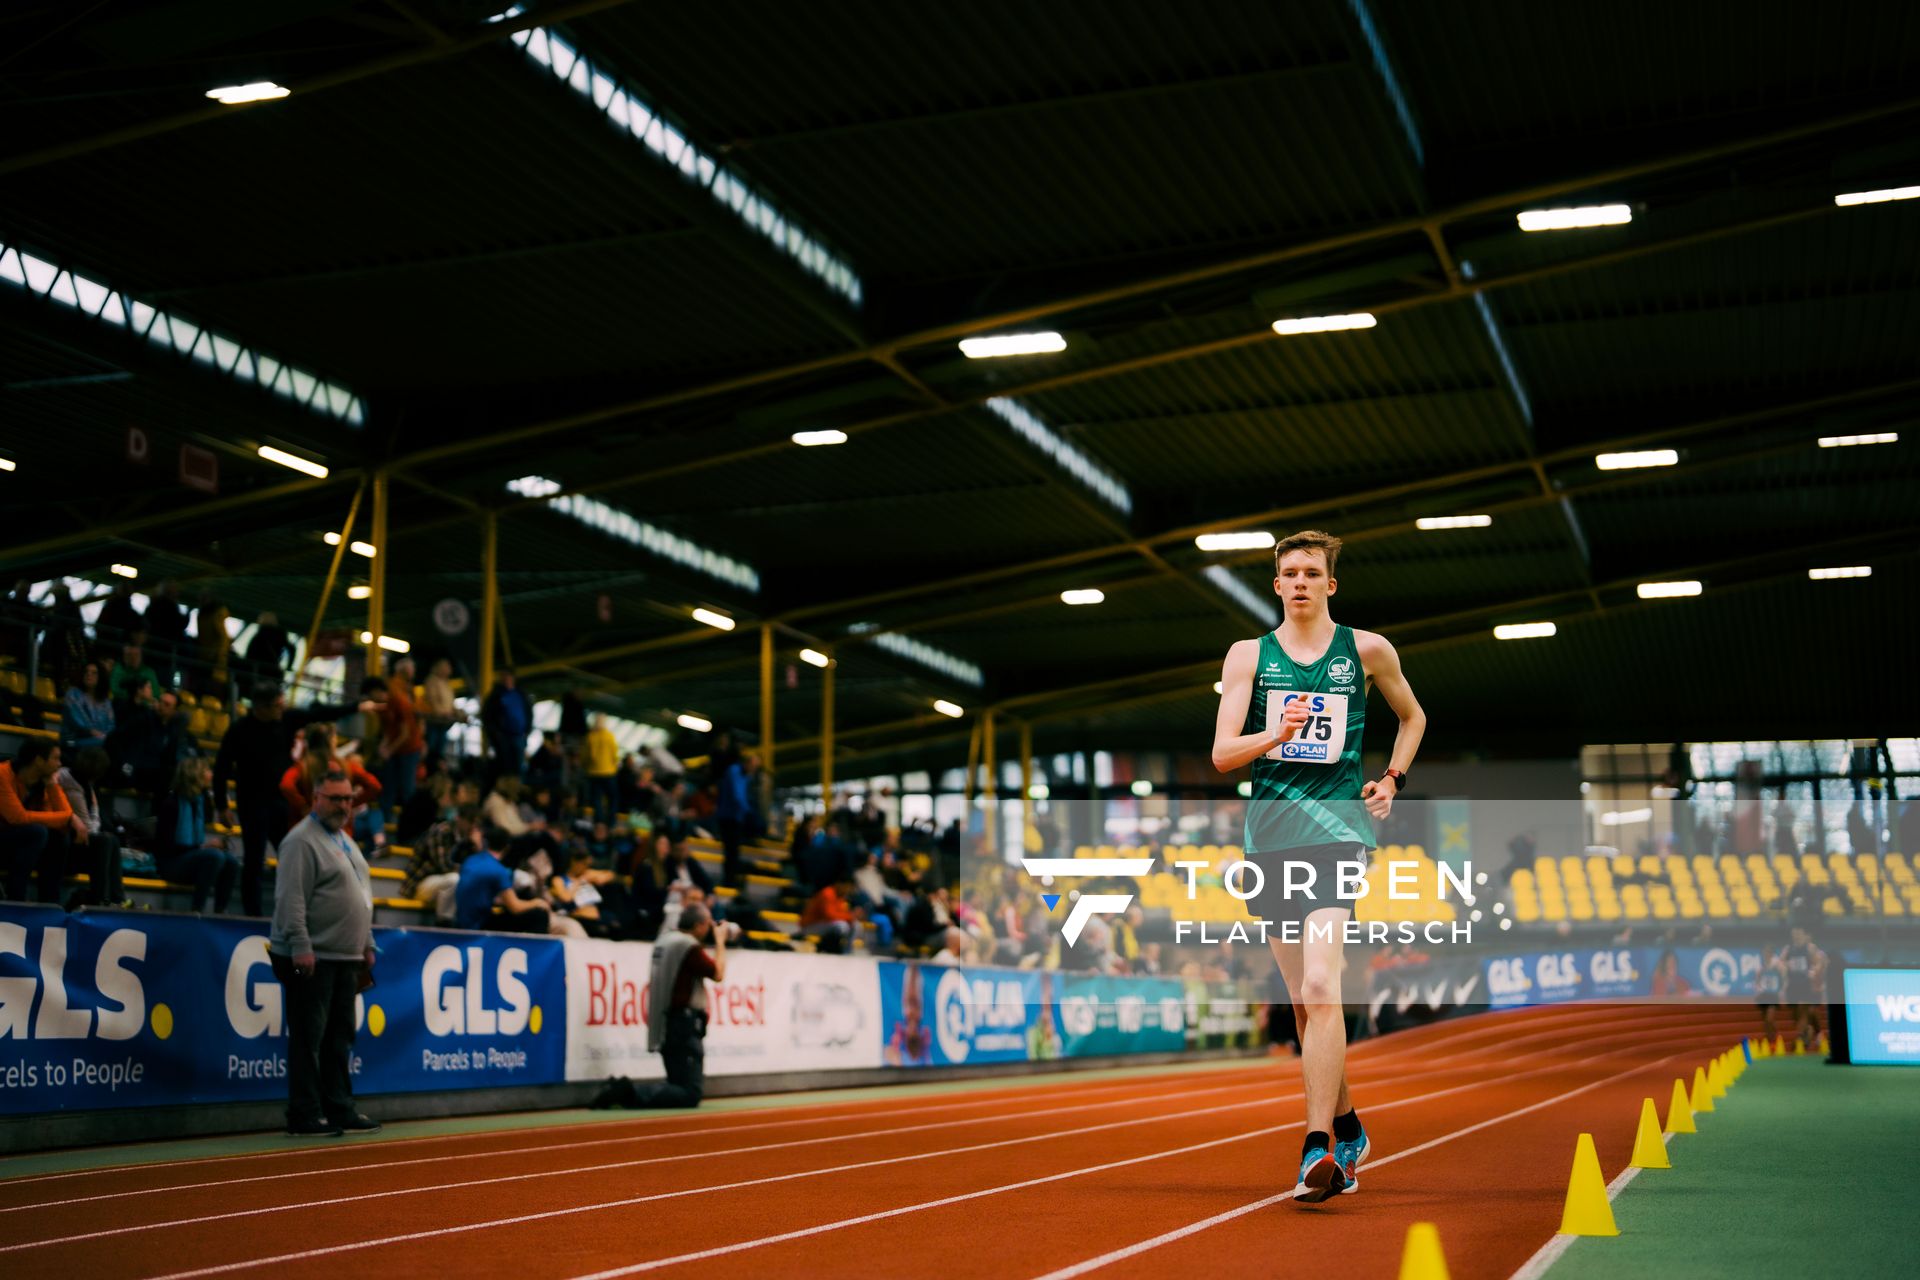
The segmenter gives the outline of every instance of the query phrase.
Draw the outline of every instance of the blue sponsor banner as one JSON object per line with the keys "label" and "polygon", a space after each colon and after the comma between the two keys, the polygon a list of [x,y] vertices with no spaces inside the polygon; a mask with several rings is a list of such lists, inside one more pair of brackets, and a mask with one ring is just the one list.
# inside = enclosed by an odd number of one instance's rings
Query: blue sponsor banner
{"label": "blue sponsor banner", "polygon": [[1763,956],[1757,948],[1685,946],[1674,948],[1631,947],[1575,948],[1486,958],[1484,968],[1489,1006],[1499,1008],[1612,998],[1662,999],[1696,997],[1753,996]]}
{"label": "blue sponsor banner", "polygon": [[1843,982],[1850,1060],[1857,1064],[1920,1065],[1920,970],[1851,968],[1845,971]]}
{"label": "blue sponsor banner", "polygon": [[1064,990],[1060,1003],[1060,1020],[1066,1056],[1096,1056],[1131,1053],[1180,1051],[1186,1048],[1186,1006],[1184,985],[1179,979],[1068,975],[1063,978]]}
{"label": "blue sponsor banner", "polygon": [[[262,922],[132,912],[92,911],[69,916],[55,909],[0,905],[0,1114],[283,1099],[286,1088],[285,1000],[268,958]],[[376,985],[359,996],[353,1067],[356,1092],[366,1094],[559,1082],[564,1078],[565,972],[561,946],[552,939],[376,929]]]}
{"label": "blue sponsor banner", "polygon": [[890,1066],[929,1066],[1045,1060],[1062,1056],[1065,1048],[1056,1005],[1058,973],[946,966],[919,962],[880,962],[883,1063]]}

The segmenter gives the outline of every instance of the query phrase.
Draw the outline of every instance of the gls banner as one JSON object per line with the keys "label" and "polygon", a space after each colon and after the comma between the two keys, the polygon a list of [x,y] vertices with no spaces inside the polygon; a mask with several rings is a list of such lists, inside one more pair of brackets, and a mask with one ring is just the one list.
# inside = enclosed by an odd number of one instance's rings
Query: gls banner
{"label": "gls banner", "polygon": [[[874,961],[866,959],[752,951],[729,951],[725,981],[708,984],[708,1032],[705,1042],[705,1071],[712,1076],[880,1067],[880,982]],[[575,940],[566,944],[566,1080],[591,1081],[618,1075],[639,1079],[662,1077],[664,1060],[645,1049],[652,945]]]}
{"label": "gls banner", "polygon": [[[285,996],[269,965],[264,928],[257,922],[104,911],[69,916],[53,908],[0,906],[0,1113],[282,1099],[286,1093]],[[547,1011],[564,1009],[559,945],[553,941],[378,929],[377,985],[356,1000],[355,1088],[362,1095],[559,1081],[562,1031]]]}
{"label": "gls banner", "polygon": [[1486,958],[1485,987],[1490,1007],[1502,1008],[1608,998],[1667,998],[1753,996],[1763,957],[1758,949],[1689,946],[1674,948],[1628,947],[1559,950]]}

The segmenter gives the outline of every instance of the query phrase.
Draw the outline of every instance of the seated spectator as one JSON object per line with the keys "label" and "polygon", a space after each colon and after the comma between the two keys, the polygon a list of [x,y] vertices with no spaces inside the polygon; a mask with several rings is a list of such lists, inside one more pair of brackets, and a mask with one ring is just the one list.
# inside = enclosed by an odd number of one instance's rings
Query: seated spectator
{"label": "seated spectator", "polygon": [[519,804],[523,788],[522,781],[518,776],[507,774],[497,778],[483,805],[483,819],[489,827],[500,829],[510,839],[528,833],[528,823],[522,818]]}
{"label": "seated spectator", "polygon": [[56,779],[74,815],[86,825],[89,835],[82,841],[75,832],[73,846],[80,867],[89,877],[89,885],[69,899],[68,910],[84,904],[121,905],[126,901],[122,883],[121,845],[117,836],[105,829],[97,788],[111,771],[111,761],[101,746],[80,747],[69,766],[58,771]]}
{"label": "seated spectator", "polygon": [[87,661],[81,669],[78,682],[66,692],[60,742],[70,754],[84,747],[104,747],[115,726],[115,714],[108,682],[98,662]]}
{"label": "seated spectator", "polygon": [[902,942],[908,949],[919,950],[943,939],[947,928],[953,923],[944,886],[929,892],[923,884],[916,888],[914,900],[907,912],[901,935]]}
{"label": "seated spectator", "polygon": [[453,803],[455,785],[450,775],[441,771],[429,774],[425,784],[414,791],[402,804],[393,837],[396,844],[412,846],[435,822],[442,820],[447,810]]}
{"label": "seated spectator", "polygon": [[965,931],[957,926],[951,926],[945,931],[943,946],[931,959],[931,963],[942,965],[958,965],[966,963],[972,940]]}
{"label": "seated spectator", "polygon": [[587,934],[598,937],[616,936],[608,921],[603,919],[601,907],[605,899],[603,891],[612,887],[616,877],[612,871],[593,867],[591,853],[584,847],[577,847],[570,852],[567,874],[553,876],[550,881],[548,897],[555,911],[581,924]]}
{"label": "seated spectator", "polygon": [[225,848],[223,838],[211,831],[211,763],[199,758],[181,761],[175,771],[173,783],[157,808],[156,857],[163,877],[171,883],[194,886],[192,911],[204,913],[211,898],[216,915],[225,912],[238,879],[242,862]]}
{"label": "seated spectator", "polygon": [[123,647],[121,662],[111,676],[110,694],[114,702],[150,701],[158,696],[160,689],[159,679],[153,668],[144,662],[142,646],[137,643],[128,643]]}
{"label": "seated spectator", "polygon": [[801,934],[819,939],[817,950],[829,954],[843,954],[848,951],[857,923],[856,914],[842,896],[840,886],[828,884],[809,897],[801,914]]}
{"label": "seated spectator", "polygon": [[537,902],[548,908],[548,932],[550,936],[569,937],[585,937],[584,928],[558,911],[546,888],[554,873],[554,864],[546,848],[515,841],[509,847],[505,862],[513,874],[515,892],[528,901]]}
{"label": "seated spectator", "polygon": [[67,840],[85,841],[89,835],[83,820],[74,813],[63,790],[55,781],[61,761],[59,744],[35,737],[22,744],[11,761],[0,765],[0,861],[6,869],[5,898],[26,902],[29,883],[39,871],[39,898],[43,903],[58,903]]}
{"label": "seated spectator", "polygon": [[851,905],[866,912],[869,918],[885,918],[890,926],[889,933],[897,932],[912,901],[911,895],[889,888],[872,854],[864,853],[859,856],[853,872],[854,891],[849,900]]}
{"label": "seated spectator", "polygon": [[470,804],[461,808],[453,818],[434,823],[413,843],[411,859],[402,880],[400,897],[428,902],[434,907],[436,923],[449,924],[455,920],[455,894],[464,860],[481,851],[478,807]]}
{"label": "seated spectator", "polygon": [[520,896],[515,890],[513,872],[505,865],[504,856],[511,837],[498,827],[487,827],[481,847],[462,862],[455,894],[455,923],[459,928],[545,935],[549,930],[549,910],[544,903]]}

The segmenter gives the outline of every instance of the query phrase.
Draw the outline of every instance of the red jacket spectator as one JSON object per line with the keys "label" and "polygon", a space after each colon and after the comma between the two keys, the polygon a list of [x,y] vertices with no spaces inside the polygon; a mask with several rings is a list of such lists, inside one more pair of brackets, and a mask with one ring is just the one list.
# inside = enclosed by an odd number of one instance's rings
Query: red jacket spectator
{"label": "red jacket spectator", "polygon": [[856,918],[852,910],[840,896],[833,884],[824,887],[809,899],[803,911],[801,921],[803,927],[831,922],[852,923]]}
{"label": "red jacket spectator", "polygon": [[13,764],[0,762],[0,825],[21,826],[31,824],[43,826],[58,834],[73,824],[74,815],[64,790],[56,785],[42,785],[38,789],[42,809],[26,809],[29,791],[15,775]]}
{"label": "red jacket spectator", "polygon": [[[299,762],[286,770],[281,779],[280,790],[288,805],[289,824],[302,820],[311,812],[313,781]],[[364,807],[379,797],[382,791],[381,782],[356,762],[348,760],[339,762],[346,771],[355,788],[355,808]]]}
{"label": "red jacket spectator", "polygon": [[424,728],[420,718],[411,680],[396,675],[388,680],[388,699],[378,712],[382,727],[381,755],[385,758],[424,751]]}

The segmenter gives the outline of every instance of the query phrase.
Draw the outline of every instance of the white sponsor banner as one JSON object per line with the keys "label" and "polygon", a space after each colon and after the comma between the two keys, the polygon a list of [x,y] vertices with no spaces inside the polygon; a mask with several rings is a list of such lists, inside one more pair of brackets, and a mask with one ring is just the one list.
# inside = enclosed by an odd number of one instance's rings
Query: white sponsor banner
{"label": "white sponsor banner", "polygon": [[[755,951],[729,951],[726,981],[708,984],[709,1027],[705,1043],[705,1071],[711,1076],[878,1067],[882,1064],[878,965],[873,959]],[[565,946],[567,962],[566,1080],[603,1080],[616,1075],[639,1079],[663,1076],[662,1059],[646,1049],[646,1015],[652,948],[650,944],[571,939]]]}

